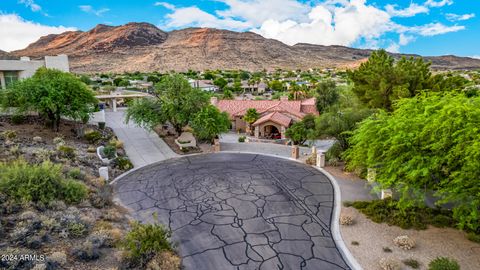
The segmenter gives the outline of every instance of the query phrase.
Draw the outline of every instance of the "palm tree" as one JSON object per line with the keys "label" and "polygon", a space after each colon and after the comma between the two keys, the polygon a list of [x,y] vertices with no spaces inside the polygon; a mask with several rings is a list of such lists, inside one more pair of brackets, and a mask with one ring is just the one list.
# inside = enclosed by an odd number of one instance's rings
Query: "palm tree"
{"label": "palm tree", "polygon": [[259,116],[259,114],[255,108],[249,108],[243,118],[243,119],[247,124],[247,129],[248,127],[247,133],[251,134],[252,130],[251,131],[251,126],[254,122],[258,120]]}

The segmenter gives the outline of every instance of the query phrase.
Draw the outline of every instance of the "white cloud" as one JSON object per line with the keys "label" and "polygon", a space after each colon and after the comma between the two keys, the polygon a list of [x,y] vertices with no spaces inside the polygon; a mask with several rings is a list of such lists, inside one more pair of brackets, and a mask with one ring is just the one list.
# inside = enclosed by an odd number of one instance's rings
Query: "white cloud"
{"label": "white cloud", "polygon": [[174,10],[176,9],[175,5],[165,2],[158,2],[154,3],[154,6],[161,6],[165,8],[170,10]]}
{"label": "white cloud", "polygon": [[29,8],[34,12],[38,12],[42,10],[42,7],[40,5],[36,4],[34,0],[19,0],[18,2],[25,5],[25,6]]}
{"label": "white cloud", "polygon": [[446,5],[451,5],[453,4],[453,0],[442,0],[438,1],[434,0],[427,0],[424,5],[428,7],[442,7]]}
{"label": "white cloud", "polygon": [[15,14],[0,14],[0,31],[0,35],[2,38],[2,42],[0,42],[0,50],[11,51],[25,48],[26,47],[33,42],[37,41],[41,37],[50,34],[56,34],[68,31],[72,31],[76,30],[75,28],[59,26],[48,26],[33,22],[27,21]]}
{"label": "white cloud", "polygon": [[216,12],[218,16],[225,18],[234,18],[251,23],[255,27],[259,26],[265,21],[274,19],[279,21],[292,20],[302,20],[309,12],[310,6],[301,3],[296,0],[218,0],[229,6],[228,9]]}
{"label": "white cloud", "polygon": [[471,19],[475,17],[475,14],[473,13],[460,15],[451,13],[447,13],[446,16],[447,20],[451,21],[452,22],[459,21],[463,21]]}
{"label": "white cloud", "polygon": [[397,43],[392,43],[386,48],[384,49],[387,51],[393,53],[399,53],[400,49],[400,45]]}
{"label": "white cloud", "polygon": [[453,32],[455,32],[466,29],[464,28],[466,27],[457,25],[451,26],[447,26],[441,23],[431,23],[424,25],[420,26],[416,26],[407,28],[406,31],[407,32],[418,34],[422,36],[434,36],[448,33]]}
{"label": "white cloud", "polygon": [[245,29],[251,27],[250,24],[232,19],[225,19],[219,18],[196,7],[188,7],[184,8],[179,8],[175,9],[173,13],[165,15],[167,19],[166,28],[174,28],[188,26],[199,27],[226,28],[236,30],[240,30]]}
{"label": "white cloud", "polygon": [[84,12],[88,13],[93,14],[99,17],[103,16],[103,14],[111,10],[109,8],[95,9],[90,5],[80,5],[79,8]]}
{"label": "white cloud", "polygon": [[[391,18],[400,17],[410,17],[423,13],[429,13],[429,7],[438,7],[451,4],[453,0],[429,0],[420,5],[412,2],[407,8],[400,8],[396,5],[388,5],[382,9],[373,4],[368,4],[366,0],[335,0],[311,1],[305,4],[298,0],[216,0],[227,5],[226,9],[209,13],[195,6],[179,8],[165,2],[158,2],[154,5],[163,6],[171,10],[171,13],[166,15],[166,21],[159,27],[173,28],[192,27],[211,27],[245,31],[248,30],[259,34],[265,37],[279,40],[287,44],[306,43],[326,45],[342,45],[349,46],[354,45],[365,48],[373,48],[386,47],[393,51],[399,51],[401,47],[413,42],[418,36],[433,36],[463,30],[465,26],[457,25],[450,26],[434,22],[418,26],[407,26],[393,22]],[[398,35],[398,41],[394,41],[390,35],[386,38],[386,33]]]}
{"label": "white cloud", "polygon": [[386,5],[385,8],[388,14],[394,17],[412,17],[418,14],[424,13],[428,13],[429,11],[428,7],[414,3],[411,3],[408,8],[402,9],[397,9],[397,5]]}
{"label": "white cloud", "polygon": [[480,59],[480,55],[474,55],[469,57],[476,59]]}
{"label": "white cloud", "polygon": [[378,38],[392,27],[389,14],[384,11],[371,6],[366,5],[364,0],[352,0],[347,4],[330,8],[320,5],[313,8],[308,15],[309,22],[304,23],[300,23],[292,21],[267,20],[261,27],[253,31],[266,37],[278,39],[290,45],[301,42],[308,43],[326,45],[351,45],[360,38],[365,39],[367,43],[371,43]]}

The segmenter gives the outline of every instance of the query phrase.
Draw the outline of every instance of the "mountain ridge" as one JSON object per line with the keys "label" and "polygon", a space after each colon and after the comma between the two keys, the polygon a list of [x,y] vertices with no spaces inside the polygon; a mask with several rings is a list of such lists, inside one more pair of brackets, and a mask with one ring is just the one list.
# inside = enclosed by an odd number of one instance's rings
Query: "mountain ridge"
{"label": "mountain ridge", "polygon": [[[360,49],[337,45],[328,46],[300,43],[290,46],[277,40],[265,38],[253,32],[237,32],[212,28],[188,28],[166,32],[149,23],[133,23],[117,26],[111,26],[100,24],[88,31],[72,31],[44,36],[24,49],[11,52],[10,55],[18,56],[42,57],[46,55],[67,54],[70,58],[72,71],[81,73],[104,72],[147,71],[176,71],[218,69],[241,69],[255,71],[266,69],[271,70],[279,68],[286,69],[333,68],[353,68],[366,60],[372,51],[368,49]],[[432,62],[432,69],[480,69],[480,60],[466,57],[448,56],[426,56],[425,59]],[[403,56],[419,56],[412,54],[391,54],[396,58]]]}

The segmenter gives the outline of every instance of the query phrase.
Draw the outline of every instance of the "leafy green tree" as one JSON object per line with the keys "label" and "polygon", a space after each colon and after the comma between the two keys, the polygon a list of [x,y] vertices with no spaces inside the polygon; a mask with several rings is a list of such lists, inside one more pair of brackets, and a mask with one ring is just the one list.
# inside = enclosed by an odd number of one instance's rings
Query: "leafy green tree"
{"label": "leafy green tree", "polygon": [[229,130],[230,125],[230,121],[227,113],[219,111],[216,107],[212,105],[208,105],[195,115],[190,124],[194,131],[194,135],[201,140],[206,140],[211,141],[220,134],[225,132]]}
{"label": "leafy green tree", "polygon": [[301,145],[302,144],[307,140],[308,136],[308,131],[304,123],[300,121],[300,122],[295,123],[287,129],[285,135],[292,140],[293,144],[297,145]]}
{"label": "leafy green tree", "polygon": [[216,79],[213,82],[213,84],[217,86],[222,90],[228,85],[228,81],[227,81],[222,77],[220,77]]}
{"label": "leafy green tree", "polygon": [[403,58],[395,64],[394,58],[390,56],[385,50],[380,50],[372,53],[367,62],[363,63],[357,70],[348,72],[349,77],[354,84],[353,91],[363,103],[372,108],[381,108],[391,112],[393,108],[393,102],[401,98],[411,97],[421,92],[422,90],[431,88],[429,82],[431,75],[429,68],[430,64],[424,62],[422,58],[415,59],[413,58],[408,59]]}
{"label": "leafy green tree", "polygon": [[149,129],[152,129],[160,124],[169,123],[173,125],[177,133],[181,133],[183,127],[187,125],[193,118],[197,112],[198,112],[208,104],[208,94],[199,89],[193,88],[183,75],[174,74],[172,75],[164,76],[158,84],[156,84],[155,99],[147,98],[135,101],[128,107],[126,117],[127,122],[132,120],[139,125]]}
{"label": "leafy green tree", "polygon": [[241,92],[243,90],[241,81],[237,80],[235,80],[233,84],[233,91],[236,92]]}
{"label": "leafy green tree", "polygon": [[160,80],[160,78],[158,76],[154,75],[149,75],[147,78],[147,80],[148,82],[152,82],[154,84],[158,83]]}
{"label": "leafy green tree", "polygon": [[203,78],[206,80],[214,80],[215,78],[215,74],[214,74],[211,72],[207,72],[203,74]]}
{"label": "leafy green tree", "polygon": [[72,74],[53,69],[40,68],[32,77],[18,82],[2,94],[2,107],[17,107],[18,113],[26,112],[31,110],[36,111],[48,120],[54,130],[58,131],[60,126],[61,116],[84,122],[87,122],[94,110],[97,101],[92,90],[80,80]]}
{"label": "leafy green tree", "polygon": [[439,204],[448,202],[453,203],[454,216],[461,228],[465,227],[478,232],[480,224],[480,169],[480,133],[477,129],[480,125],[480,97],[469,98],[465,95],[452,93],[440,94],[431,93],[400,100],[395,111],[391,114],[382,111],[362,122],[350,140],[351,148],[345,152],[348,168],[352,170],[365,170],[369,168],[376,168],[376,179],[383,188],[394,188],[400,195],[399,206],[404,209],[424,202],[424,197],[427,190],[433,190],[439,199]]}
{"label": "leafy green tree", "polygon": [[223,92],[223,99],[231,100],[235,99],[234,98],[232,91],[228,89],[225,89]]}
{"label": "leafy green tree", "polygon": [[284,90],[284,86],[282,82],[278,80],[274,80],[270,82],[269,83],[269,88],[275,91],[282,91]]}
{"label": "leafy green tree", "polygon": [[87,76],[86,75],[82,75],[78,78],[87,85],[93,84],[92,83],[91,79]]}
{"label": "leafy green tree", "polygon": [[316,104],[317,110],[321,113],[323,113],[327,108],[336,103],[339,99],[339,94],[334,81],[332,80],[326,80],[319,82],[315,90],[316,94]]}
{"label": "leafy green tree", "polygon": [[256,109],[254,108],[251,108],[247,109],[246,113],[243,118],[243,119],[248,125],[248,129],[251,133],[251,126],[254,122],[258,120],[260,116]]}

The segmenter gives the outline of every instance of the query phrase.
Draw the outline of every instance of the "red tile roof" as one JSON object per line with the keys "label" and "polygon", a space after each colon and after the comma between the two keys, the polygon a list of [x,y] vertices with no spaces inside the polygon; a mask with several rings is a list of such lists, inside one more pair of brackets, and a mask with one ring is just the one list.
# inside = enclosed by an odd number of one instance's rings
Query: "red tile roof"
{"label": "red tile roof", "polygon": [[256,126],[266,122],[271,121],[285,127],[289,127],[290,124],[292,120],[291,118],[279,112],[273,112],[264,116],[259,119],[254,123],[253,122],[253,126]]}
{"label": "red tile roof", "polygon": [[220,111],[229,113],[230,117],[243,116],[249,108],[255,108],[257,112],[261,114],[271,112],[285,112],[296,116],[302,118],[307,114],[311,113],[318,114],[316,110],[315,106],[311,107],[311,104],[315,105],[315,98],[302,101],[290,101],[268,100],[219,100],[216,104]]}

